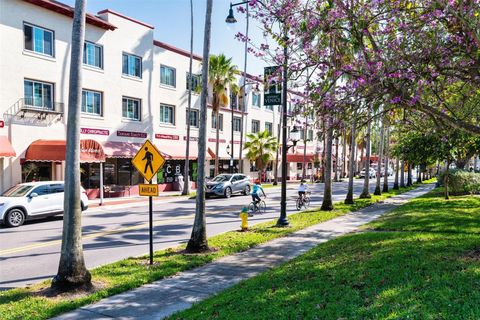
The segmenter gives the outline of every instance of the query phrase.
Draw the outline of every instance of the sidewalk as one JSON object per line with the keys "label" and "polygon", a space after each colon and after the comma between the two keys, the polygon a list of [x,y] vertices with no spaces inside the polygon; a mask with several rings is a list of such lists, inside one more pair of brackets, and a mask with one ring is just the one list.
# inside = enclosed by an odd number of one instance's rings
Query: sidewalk
{"label": "sidewalk", "polygon": [[[129,196],[127,197],[105,198],[104,197],[102,206],[100,203],[100,199],[98,198],[90,200],[89,208],[93,208],[104,207],[114,205],[128,204],[143,203],[148,204],[148,197],[142,196]],[[189,196],[181,196],[182,191],[165,191],[160,193],[159,193],[158,197],[153,197],[153,201],[160,201],[166,199],[170,199],[174,197],[181,199],[185,198],[189,199]]]}
{"label": "sidewalk", "polygon": [[58,320],[73,319],[161,319],[174,313],[188,308],[194,303],[213,295],[242,281],[294,258],[314,247],[333,238],[355,231],[362,225],[371,221],[399,206],[411,199],[422,195],[434,188],[434,184],[421,186],[416,189],[388,199],[384,201],[358,211],[318,224],[291,234],[285,237],[278,238],[246,251],[231,256],[225,257],[201,267],[184,272],[176,276],[157,281],[134,290],[104,299],[95,304],[86,306],[69,313],[53,318]]}

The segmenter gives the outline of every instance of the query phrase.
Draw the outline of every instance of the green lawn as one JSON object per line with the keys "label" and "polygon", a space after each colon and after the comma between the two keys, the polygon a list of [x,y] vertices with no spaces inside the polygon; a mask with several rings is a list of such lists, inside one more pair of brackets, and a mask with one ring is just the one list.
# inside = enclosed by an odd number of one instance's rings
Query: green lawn
{"label": "green lawn", "polygon": [[441,190],[435,190],[424,197],[411,201],[380,220],[370,224],[365,232],[344,236],[320,245],[292,261],[239,284],[214,297],[208,299],[181,313],[174,315],[171,319],[474,319],[480,319],[480,197],[454,197],[448,201],[442,200]]}
{"label": "green lawn", "polygon": [[134,257],[102,266],[91,270],[94,281],[101,284],[103,288],[89,295],[80,297],[70,296],[61,296],[53,298],[48,298],[38,293],[50,286],[50,280],[28,288],[16,289],[0,292],[0,319],[45,319],[99,300],[105,297],[120,293],[180,272],[197,267],[221,257],[245,250],[270,240],[307,227],[333,218],[369,205],[375,202],[411,189],[412,187],[400,190],[393,190],[380,196],[374,196],[370,199],[357,199],[355,205],[346,205],[342,203],[335,204],[335,210],[330,212],[315,210],[289,215],[290,227],[286,228],[279,228],[275,227],[276,220],[255,225],[247,232],[228,232],[209,238],[209,245],[216,248],[215,252],[199,255],[189,255],[180,253],[184,246],[155,252],[154,266],[150,267],[147,263],[148,257]]}

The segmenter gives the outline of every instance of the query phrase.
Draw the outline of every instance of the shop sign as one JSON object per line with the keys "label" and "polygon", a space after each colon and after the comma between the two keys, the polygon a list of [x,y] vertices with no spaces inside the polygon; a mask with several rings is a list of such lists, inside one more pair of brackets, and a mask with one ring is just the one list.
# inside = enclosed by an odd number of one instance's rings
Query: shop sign
{"label": "shop sign", "polygon": [[5,124],[4,120],[0,120],[0,128],[4,128]]}
{"label": "shop sign", "polygon": [[117,136],[126,137],[143,138],[147,138],[147,133],[141,132],[123,131],[117,131]]}
{"label": "shop sign", "polygon": [[109,130],[105,129],[86,128],[85,128],[80,128],[80,129],[81,134],[85,134],[102,135],[109,135]]}
{"label": "shop sign", "polygon": [[142,196],[158,196],[159,192],[159,189],[157,184],[139,184],[139,194]]}
{"label": "shop sign", "polygon": [[[210,138],[209,137],[208,142],[215,142],[218,141],[214,138]],[[224,139],[220,139],[219,142],[222,143],[226,143],[226,140]]]}
{"label": "shop sign", "polygon": [[[198,141],[198,137],[190,137],[190,141]],[[185,137],[184,135],[183,140],[186,141],[187,139],[186,135]]]}
{"label": "shop sign", "polygon": [[161,134],[155,134],[155,138],[159,139],[170,140],[179,140],[179,136],[177,135]]}
{"label": "shop sign", "polygon": [[165,159],[154,145],[147,139],[135,156],[132,160],[132,163],[139,172],[147,181],[151,181],[151,180],[155,175],[158,170],[164,165]]}

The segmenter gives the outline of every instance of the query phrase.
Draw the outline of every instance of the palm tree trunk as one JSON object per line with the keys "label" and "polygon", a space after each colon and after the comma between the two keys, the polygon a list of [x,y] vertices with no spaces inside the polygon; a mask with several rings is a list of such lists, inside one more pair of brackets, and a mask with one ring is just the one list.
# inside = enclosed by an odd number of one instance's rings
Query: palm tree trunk
{"label": "palm tree trunk", "polygon": [[376,183],[376,187],[374,193],[376,195],[381,195],[381,168],[383,161],[383,155],[384,135],[384,129],[385,131],[384,124],[384,120],[382,120],[382,122],[380,132],[379,150],[378,159],[377,170]]}
{"label": "palm tree trunk", "polygon": [[449,200],[449,171],[450,161],[447,160],[446,171],[445,170],[444,183],[444,191],[445,199],[448,200]]}
{"label": "palm tree trunk", "polygon": [[386,136],[384,150],[385,159],[384,176],[383,187],[382,192],[388,192],[389,189],[388,184],[388,179],[389,159],[388,154],[389,150],[389,128],[388,123],[386,123],[385,134]]}
{"label": "palm tree trunk", "polygon": [[402,159],[401,163],[400,174],[400,186],[401,188],[405,188],[405,170],[404,172],[405,164],[405,160]]}
{"label": "palm tree trunk", "polygon": [[76,0],[72,30],[72,46],[70,68],[68,112],[66,153],[64,212],[61,253],[58,272],[52,281],[52,287],[64,291],[74,290],[80,288],[89,288],[91,284],[91,275],[86,268],[83,253],[82,242],[80,186],[80,116],[82,89],[82,67],[84,36],[85,32],[86,0]]}
{"label": "palm tree trunk", "polygon": [[216,108],[214,114],[214,115],[216,119],[216,135],[215,152],[214,167],[215,165],[214,172],[214,176],[217,176],[219,173],[219,144],[220,134],[219,115],[219,110],[220,109]]}
{"label": "palm tree trunk", "polygon": [[358,172],[363,169],[361,167],[362,165],[362,160],[364,156],[364,153],[363,140],[361,144],[360,155],[360,160],[357,167],[356,167],[357,172]]}
{"label": "palm tree trunk", "polygon": [[399,171],[400,161],[398,157],[396,157],[395,174],[393,189],[396,190],[400,189],[399,188]]}
{"label": "palm tree trunk", "polygon": [[190,47],[189,70],[189,75],[188,82],[189,80],[188,98],[187,113],[188,115],[187,120],[186,147],[186,153],[184,172],[184,187],[181,195],[188,195],[190,192],[189,167],[189,160],[190,130],[190,123],[189,119],[191,110],[191,102],[192,72],[193,50],[193,0],[190,0],[190,12],[191,16],[190,34]]}
{"label": "palm tree trunk", "polygon": [[325,165],[324,175],[325,179],[324,188],[324,195],[321,210],[328,211],[333,210],[332,191],[332,155],[333,133],[333,129],[330,117],[327,117],[327,121],[326,126],[327,124],[326,144]]}
{"label": "palm tree trunk", "polygon": [[337,182],[339,181],[338,171],[339,167],[339,148],[338,144],[339,142],[339,138],[338,135],[335,139],[336,143],[335,150],[335,156],[334,177],[334,181]]}
{"label": "palm tree trunk", "polygon": [[353,122],[351,132],[350,156],[349,170],[349,174],[348,189],[346,198],[344,202],[346,204],[352,204],[354,203],[353,196],[354,175],[355,165],[355,153],[356,145],[355,138],[356,132],[356,113],[353,118]]}
{"label": "palm tree trunk", "polygon": [[343,131],[343,135],[342,154],[342,160],[341,177],[342,179],[346,177],[347,164],[346,162],[347,156],[346,158],[347,146],[347,131],[345,128]]}
{"label": "palm tree trunk", "polygon": [[[370,161],[370,146],[371,140],[370,142],[371,130],[371,120],[368,120],[367,125],[367,133],[365,137],[366,141],[366,150],[365,171],[365,177],[363,189],[362,193],[360,194],[360,198],[371,198],[371,196],[369,192],[369,183]],[[370,117],[370,110],[369,108],[368,117]]]}
{"label": "palm tree trunk", "polygon": [[208,79],[208,73],[210,46],[211,22],[213,0],[207,0],[205,24],[203,52],[202,78],[201,104],[198,149],[199,147],[198,162],[197,193],[196,200],[196,211],[191,236],[186,248],[186,252],[201,252],[209,250],[206,232],[205,203],[205,169],[206,147],[206,135],[207,113]]}
{"label": "palm tree trunk", "polygon": [[411,186],[413,184],[412,181],[412,165],[409,161],[408,165],[407,180],[407,186]]}

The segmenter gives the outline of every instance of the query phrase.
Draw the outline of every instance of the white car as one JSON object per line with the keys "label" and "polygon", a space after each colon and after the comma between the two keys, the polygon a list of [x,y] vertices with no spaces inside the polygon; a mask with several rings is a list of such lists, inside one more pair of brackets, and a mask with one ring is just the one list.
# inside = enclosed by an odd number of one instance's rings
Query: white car
{"label": "white car", "polygon": [[[43,181],[41,182],[34,182],[18,184],[5,192],[0,197],[0,222],[10,227],[17,227],[23,224],[25,220],[37,219],[62,214],[64,207],[64,181]],[[88,209],[88,198],[85,190],[81,186],[81,211]]]}
{"label": "white car", "polygon": [[[369,170],[369,178],[373,178],[376,177],[376,170],[374,168],[370,167]],[[366,174],[366,170],[365,168],[360,171],[359,176],[361,178],[365,178]]]}

